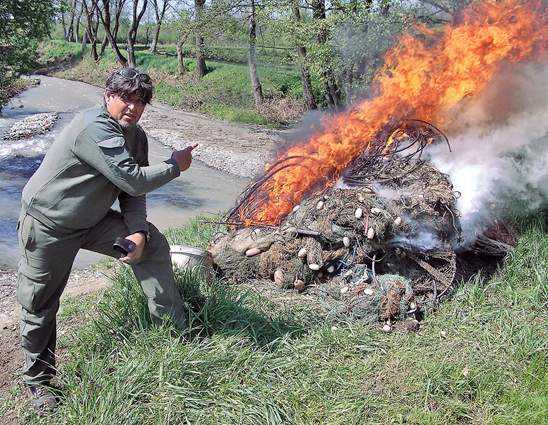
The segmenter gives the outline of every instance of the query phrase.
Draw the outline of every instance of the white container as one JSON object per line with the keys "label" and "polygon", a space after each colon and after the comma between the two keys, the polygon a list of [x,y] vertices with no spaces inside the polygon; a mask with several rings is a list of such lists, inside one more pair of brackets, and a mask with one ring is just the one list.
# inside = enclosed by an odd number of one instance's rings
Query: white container
{"label": "white container", "polygon": [[209,274],[213,274],[213,260],[210,252],[199,248],[180,245],[170,245],[170,253],[173,267],[176,268],[187,271],[197,271]]}

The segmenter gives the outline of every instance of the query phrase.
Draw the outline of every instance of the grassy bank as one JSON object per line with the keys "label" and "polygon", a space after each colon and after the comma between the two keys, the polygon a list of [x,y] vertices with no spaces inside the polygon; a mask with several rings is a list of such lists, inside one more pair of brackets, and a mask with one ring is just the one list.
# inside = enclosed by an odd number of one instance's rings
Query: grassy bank
{"label": "grassy bank", "polygon": [[[69,308],[70,316],[79,316],[84,323],[77,332],[61,337],[62,357],[60,375],[68,397],[52,419],[52,423],[87,424],[179,424],[424,424],[543,424],[548,416],[547,332],[548,268],[548,237],[543,223],[536,222],[526,226],[515,253],[507,260],[503,269],[488,282],[478,278],[460,287],[438,312],[426,318],[419,333],[384,333],[358,323],[325,323],[310,305],[269,299],[241,288],[205,283],[195,276],[178,274],[178,284],[195,311],[191,316],[194,333],[212,337],[208,343],[199,338],[183,343],[172,337],[169,323],[161,327],[150,327],[144,298],[131,274],[125,268],[117,271],[112,289],[83,303],[75,303]],[[170,234],[173,242],[201,244],[211,235],[212,229],[193,224]],[[36,417],[23,413],[25,423],[41,423]],[[25,410],[18,406],[5,404],[4,408]]]}
{"label": "grassy bank", "polygon": [[[247,65],[208,61],[208,74],[202,79],[196,78],[193,73],[196,65],[193,59],[186,59],[187,75],[177,76],[177,64],[175,56],[154,55],[147,51],[137,51],[137,65],[151,74],[156,84],[156,98],[162,102],[178,108],[205,113],[216,118],[237,122],[277,126],[289,124],[300,117],[303,111],[302,100],[302,87],[297,70],[268,67],[259,67],[259,73],[266,101],[259,111],[255,110]],[[52,40],[41,44],[41,61],[45,64],[73,59],[71,65],[56,74],[62,77],[83,81],[103,87],[107,75],[118,66],[112,53],[109,49],[98,63],[92,61],[86,51],[82,53],[79,44],[56,40]]]}
{"label": "grassy bank", "polygon": [[30,85],[30,81],[25,79],[13,79],[6,80],[0,77],[0,110],[9,101],[11,97],[15,96],[23,91]]}

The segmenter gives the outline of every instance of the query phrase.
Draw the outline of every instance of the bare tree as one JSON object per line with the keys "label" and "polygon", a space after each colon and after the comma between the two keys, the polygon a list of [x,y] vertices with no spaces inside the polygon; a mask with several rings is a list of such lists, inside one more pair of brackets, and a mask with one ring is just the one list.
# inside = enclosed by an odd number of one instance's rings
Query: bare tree
{"label": "bare tree", "polygon": [[74,31],[74,27],[76,14],[77,4],[77,0],[73,0],[69,5],[70,11],[70,18],[67,27],[67,31],[65,39],[68,41],[73,42],[75,41]]}
{"label": "bare tree", "polygon": [[[205,0],[201,0],[201,6],[196,7],[189,9],[183,9],[178,11],[179,16],[177,26],[177,31],[178,35],[176,40],[178,63],[178,71],[180,75],[186,74],[186,68],[184,62],[184,53],[183,46],[192,35],[194,35],[197,48],[196,58],[198,75],[203,72],[201,76],[205,75],[207,69],[205,61],[205,57],[203,35],[205,28],[210,27],[220,17],[224,16],[234,10],[242,10],[242,4],[245,0],[217,1],[213,2],[211,7],[206,11],[204,9]],[[192,0],[195,2],[199,0]]]}
{"label": "bare tree", "polygon": [[132,0],[132,19],[129,30],[127,36],[127,45],[126,50],[128,55],[127,60],[128,60],[127,65],[131,67],[136,67],[135,53],[134,48],[138,30],[140,22],[147,8],[148,0],[143,0],[142,2],[140,11],[138,11],[140,0]]}
{"label": "bare tree", "polygon": [[257,73],[256,54],[256,5],[255,0],[250,0],[249,31],[249,50],[248,59],[249,71],[256,109],[259,108],[263,102],[263,98],[262,87]]}
{"label": "bare tree", "polygon": [[64,38],[67,42],[68,40],[68,35],[66,21],[66,11],[65,11],[61,9],[61,23],[63,30]]}
{"label": "bare tree", "polygon": [[[298,64],[301,76],[301,80],[303,85],[303,95],[305,103],[307,109],[317,109],[317,104],[312,91],[312,87],[311,83],[309,70],[306,63],[306,48],[300,43],[298,43],[297,48],[298,60]],[[299,0],[292,0],[292,10],[294,19],[299,23],[302,19],[300,9]]]}
{"label": "bare tree", "polygon": [[195,19],[197,22],[196,28],[197,32],[195,42],[196,40],[196,73],[200,78],[206,75],[207,71],[207,66],[205,60],[205,53],[204,38],[200,26],[200,22],[203,18],[204,8],[205,4],[205,0],[194,0],[195,10]]}
{"label": "bare tree", "polygon": [[184,31],[180,31],[178,35],[176,43],[178,72],[179,75],[183,75],[186,74],[186,67],[184,61],[184,43],[186,42],[192,31],[192,27],[190,26]]}
{"label": "bare tree", "polygon": [[[127,0],[115,0],[111,2],[110,0],[102,0],[103,7],[100,16],[105,31],[105,35],[114,53],[119,64],[126,67],[128,61],[121,51],[117,43],[117,33],[118,35],[120,17],[124,6]],[[114,12],[114,28],[112,28],[112,12]]]}
{"label": "bare tree", "polygon": [[75,24],[75,32],[74,30],[75,37],[75,41],[78,42],[79,42],[79,37],[81,20],[83,12],[83,7],[81,4],[77,3],[76,4],[78,8],[77,17]]}
{"label": "bare tree", "polygon": [[86,31],[87,40],[91,43],[91,56],[96,62],[99,58],[97,50],[97,36],[100,17],[99,19],[100,14],[98,6],[98,0],[82,0],[82,4],[86,17],[87,22]]}
{"label": "bare tree", "polygon": [[169,6],[170,0],[163,0],[160,8],[159,0],[150,0],[153,7],[155,16],[155,24],[154,35],[152,43],[150,50],[152,53],[156,53],[162,23],[164,19],[165,13]]}
{"label": "bare tree", "polygon": [[458,23],[462,18],[463,9],[473,1],[471,0],[421,0],[420,2],[431,12],[423,16],[419,16],[419,18],[428,21],[435,23],[443,23],[447,22]]}

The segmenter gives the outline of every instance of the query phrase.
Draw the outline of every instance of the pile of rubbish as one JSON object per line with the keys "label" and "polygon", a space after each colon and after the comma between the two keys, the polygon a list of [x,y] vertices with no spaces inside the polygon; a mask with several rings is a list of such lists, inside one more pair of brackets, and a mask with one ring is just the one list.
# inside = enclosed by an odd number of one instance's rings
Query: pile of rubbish
{"label": "pile of rubbish", "polygon": [[[354,161],[345,171],[334,186],[321,189],[302,200],[279,225],[235,225],[242,201],[226,216],[227,230],[212,241],[210,248],[218,272],[230,280],[240,282],[257,279],[278,287],[317,294],[328,315],[333,318],[354,319],[370,323],[382,323],[389,330],[396,321],[415,321],[428,309],[436,307],[441,298],[447,295],[454,286],[457,274],[457,248],[461,237],[457,204],[459,193],[455,192],[449,178],[419,156],[425,145],[416,139],[431,137],[422,130],[411,138],[409,129],[393,147],[394,154],[368,151]],[[484,237],[483,246],[493,249],[489,238]],[[242,199],[250,198],[247,192]]]}
{"label": "pile of rubbish", "polygon": [[55,112],[53,113],[43,113],[30,116],[13,124],[11,128],[2,136],[3,140],[20,140],[47,133],[53,126],[60,116]]}

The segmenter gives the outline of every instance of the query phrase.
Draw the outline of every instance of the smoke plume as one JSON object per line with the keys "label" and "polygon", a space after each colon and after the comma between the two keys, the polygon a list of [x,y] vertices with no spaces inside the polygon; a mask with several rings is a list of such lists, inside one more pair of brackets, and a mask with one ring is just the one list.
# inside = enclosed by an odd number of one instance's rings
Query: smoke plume
{"label": "smoke plume", "polygon": [[548,206],[548,63],[531,65],[514,65],[504,70],[481,96],[464,102],[448,114],[452,123],[446,130],[451,142],[452,152],[447,152],[447,148],[441,145],[432,146],[428,151],[431,160],[438,169],[450,175],[454,188],[462,194],[458,202],[465,244],[473,242],[477,234],[485,230],[495,219],[541,212]]}

